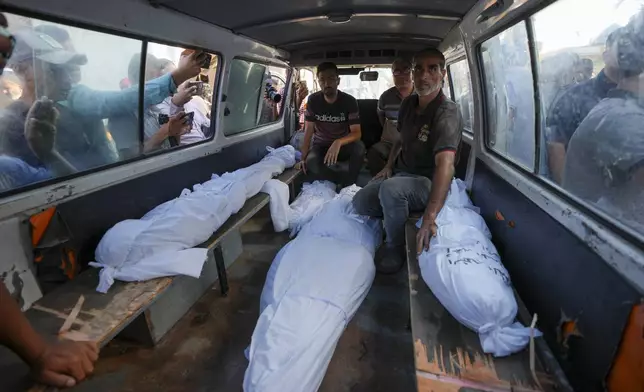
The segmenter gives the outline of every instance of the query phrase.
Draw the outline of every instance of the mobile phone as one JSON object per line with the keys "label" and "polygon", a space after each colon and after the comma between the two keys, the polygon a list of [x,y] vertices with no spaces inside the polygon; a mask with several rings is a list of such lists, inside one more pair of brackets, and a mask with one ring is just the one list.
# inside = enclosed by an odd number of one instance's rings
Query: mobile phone
{"label": "mobile phone", "polygon": [[204,83],[201,81],[190,81],[189,84],[190,87],[195,86],[197,87],[196,94],[196,95],[200,96],[203,95],[204,87]]}
{"label": "mobile phone", "polygon": [[203,69],[208,69],[210,68],[212,56],[210,54],[206,53],[204,53],[205,56],[203,61],[201,62],[200,67]]}
{"label": "mobile phone", "polygon": [[182,118],[183,118],[185,123],[188,124],[189,124],[192,126],[194,119],[194,112],[186,112]]}
{"label": "mobile phone", "polygon": [[158,116],[158,121],[160,125],[163,125],[169,122],[169,116],[165,114],[161,113]]}

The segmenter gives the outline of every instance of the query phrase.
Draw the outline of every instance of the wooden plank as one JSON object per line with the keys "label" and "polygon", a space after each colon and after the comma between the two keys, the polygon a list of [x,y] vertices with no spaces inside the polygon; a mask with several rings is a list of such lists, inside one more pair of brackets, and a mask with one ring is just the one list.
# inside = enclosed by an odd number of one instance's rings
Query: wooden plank
{"label": "wooden plank", "polygon": [[[418,392],[435,391],[457,391],[461,388],[476,391],[541,391],[532,378],[529,364],[529,354],[528,349],[507,357],[499,358],[483,353],[478,335],[460,323],[447,311],[433,294],[422,278],[416,252],[416,232],[415,221],[409,220],[406,227],[407,260],[409,275],[411,320],[417,375]],[[536,370],[542,386],[552,391],[552,381],[538,365]]]}
{"label": "wooden plank", "polygon": [[95,292],[98,281],[99,270],[92,268],[82,273],[75,279],[61,286],[38,301],[25,314],[36,330],[45,336],[53,339],[59,336],[58,332],[81,295],[85,297],[84,303],[76,319],[69,330],[59,337],[75,340],[85,340],[94,341],[102,346],[108,342],[128,324],[154,302],[156,298],[168,288],[173,279],[171,277],[156,279],[144,282],[126,282],[116,281],[106,294]]}
{"label": "wooden plank", "polygon": [[[231,232],[239,228],[251,218],[260,210],[269,203],[269,195],[261,192],[246,201],[242,209],[235,214],[231,215],[223,225],[206,241],[197,247],[211,249],[215,248],[224,237]],[[275,178],[289,185],[302,171],[293,168],[284,171],[281,175]]]}

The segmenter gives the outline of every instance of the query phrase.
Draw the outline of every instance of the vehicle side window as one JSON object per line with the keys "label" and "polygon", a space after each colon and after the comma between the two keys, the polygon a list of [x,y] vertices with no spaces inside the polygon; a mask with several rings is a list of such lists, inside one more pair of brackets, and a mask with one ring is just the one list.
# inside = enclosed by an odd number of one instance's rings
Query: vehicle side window
{"label": "vehicle side window", "polygon": [[[583,0],[560,0],[532,16],[534,35],[539,60],[538,69],[541,106],[541,149],[543,153],[539,175],[611,216],[644,233],[644,89],[641,77],[644,71],[644,19],[639,3],[628,1],[606,1],[593,3],[593,10],[584,15],[583,21],[569,18],[570,13],[588,6]],[[556,35],[551,28],[559,25]]]}
{"label": "vehicle side window", "polygon": [[451,90],[449,84],[449,68],[448,66],[448,71],[443,81],[442,90],[444,95],[450,99],[453,99],[451,92]]}
{"label": "vehicle side window", "polygon": [[493,150],[529,170],[533,170],[535,149],[535,119],[533,79],[532,75],[527,35],[525,23],[522,22],[484,42],[481,47],[481,55],[483,64],[484,82],[486,99],[487,123],[488,129],[495,131],[487,133],[487,146]]}
{"label": "vehicle side window", "polygon": [[[0,191],[5,191],[49,179],[115,163],[121,159],[111,131],[107,125],[111,116],[135,116],[138,112],[139,94],[137,85],[123,89],[119,88],[121,80],[126,76],[130,59],[140,60],[142,41],[87,30],[6,13],[10,31],[16,39],[16,45],[1,79],[3,90],[7,92],[0,97]],[[122,134],[129,140],[134,151],[139,151],[139,127],[136,121],[123,123]],[[157,96],[158,102],[166,97]]]}
{"label": "vehicle side window", "polygon": [[240,133],[279,120],[282,110],[282,104],[281,97],[284,93],[288,70],[284,68],[266,65],[242,59],[232,59],[228,85],[227,98],[224,105],[223,133],[228,136]]}
{"label": "vehicle side window", "polygon": [[310,69],[302,68],[299,71],[300,80],[306,82],[306,85],[310,93],[312,93],[318,90],[317,85],[317,79],[314,74]]}
{"label": "vehicle side window", "polygon": [[[209,138],[209,106],[218,56],[203,53],[198,60],[181,61],[182,48],[149,43],[146,58],[142,58],[144,41],[6,13],[10,31],[17,43],[0,79],[4,94],[0,94],[0,193],[59,177],[68,176],[141,157],[145,154],[199,141],[192,135],[194,128],[203,131],[198,140]],[[187,103],[172,112],[170,104],[190,83],[199,73],[199,64],[204,64],[209,58],[210,68],[201,72],[203,104],[197,107],[193,96],[185,98]],[[180,120],[176,112],[196,112]],[[139,87],[142,82],[145,87],[142,95]],[[140,108],[141,95],[144,103]]]}
{"label": "vehicle side window", "polygon": [[[217,72],[218,56],[207,54],[200,72],[197,76],[191,78],[178,85],[176,94],[165,97],[161,103],[144,108],[144,151],[153,152],[160,149],[197,143],[208,139],[213,136],[210,119],[211,113],[212,96]],[[149,43],[145,67],[145,74],[146,82],[152,79],[169,75],[177,69],[195,50],[153,43]],[[167,124],[185,118],[183,122],[187,124],[183,129],[177,132],[171,129],[172,135],[167,138],[160,138],[157,134],[165,132],[162,125]]]}
{"label": "vehicle side window", "polygon": [[454,100],[459,106],[463,120],[465,130],[471,133],[472,131],[473,117],[473,102],[471,84],[469,68],[466,60],[461,60],[454,63],[449,66],[449,75],[450,75],[454,92]]}

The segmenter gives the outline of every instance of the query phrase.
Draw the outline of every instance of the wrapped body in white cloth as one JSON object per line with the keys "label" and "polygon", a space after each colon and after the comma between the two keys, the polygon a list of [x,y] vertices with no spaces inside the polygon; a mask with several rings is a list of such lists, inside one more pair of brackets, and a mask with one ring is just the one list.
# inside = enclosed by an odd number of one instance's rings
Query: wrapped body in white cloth
{"label": "wrapped body in white cloth", "polygon": [[[429,251],[424,251],[419,257],[419,263],[423,279],[443,306],[459,321],[479,334],[483,351],[498,356],[506,356],[521,350],[529,343],[531,330],[515,321],[518,309],[508,272],[503,265],[497,252],[491,241],[491,235],[477,207],[473,206],[467,195],[464,182],[453,179],[448,197],[436,220],[438,228],[436,236],[431,239]],[[534,331],[536,337],[540,335],[539,331]]]}
{"label": "wrapped body in white cloth", "polygon": [[255,328],[248,354],[249,363],[244,380],[244,391],[279,392],[293,391],[304,392],[316,392],[323,379],[339,338],[365,297],[373,281],[375,270],[373,259],[375,251],[382,238],[380,221],[355,215],[351,201],[358,188],[354,186],[345,189],[332,200],[326,203],[310,222],[305,225],[297,237],[283,248],[276,257],[268,274],[261,298],[259,319]]}
{"label": "wrapped body in white cloth", "polygon": [[207,249],[203,248],[190,249],[207,240],[231,215],[239,211],[247,198],[254,196],[272,176],[279,174],[295,164],[295,149],[290,145],[276,149],[268,148],[269,153],[258,163],[221,176],[213,175],[211,180],[193,186],[193,192],[185,188],[180,196],[158,206],[139,219],[131,219],[120,222],[107,231],[101,240],[95,252],[96,262],[89,264],[101,269],[99,285],[97,291],[106,292],[116,279],[127,281],[141,281],[161,277],[181,274],[198,278],[207,257]]}

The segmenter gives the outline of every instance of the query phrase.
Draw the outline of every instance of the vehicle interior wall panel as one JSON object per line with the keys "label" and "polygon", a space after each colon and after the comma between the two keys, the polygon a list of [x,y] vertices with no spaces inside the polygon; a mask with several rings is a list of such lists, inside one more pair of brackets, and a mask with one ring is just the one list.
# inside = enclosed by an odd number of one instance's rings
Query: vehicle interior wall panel
{"label": "vehicle interior wall panel", "polygon": [[471,152],[472,152],[471,141],[470,139],[464,139],[462,143],[461,142],[461,147],[459,153],[459,158],[455,170],[455,177],[464,181],[465,181],[468,167],[468,164]]}
{"label": "vehicle interior wall panel", "polygon": [[277,0],[245,0],[222,7],[218,3],[205,0],[154,0],[159,4],[196,17],[200,17],[214,24],[234,30],[244,30],[244,27],[253,25],[278,23],[285,20],[307,19],[320,15],[351,11],[355,13],[387,13],[394,14],[399,13],[403,10],[412,10],[418,13],[452,16],[464,15],[476,1],[472,0],[433,1],[413,0],[401,0],[394,3],[389,0],[328,0],[324,1],[314,0],[287,1]]}
{"label": "vehicle interior wall panel", "polygon": [[633,305],[639,302],[640,296],[636,290],[630,286],[603,260],[573,234],[528,199],[506,181],[493,173],[486,164],[477,160],[472,189],[472,199],[479,208],[491,231],[503,263],[509,271],[514,286],[529,310],[538,315],[538,326],[567,374],[575,390],[588,392],[604,390],[603,385],[622,335],[623,329]]}
{"label": "vehicle interior wall panel", "polygon": [[411,16],[364,16],[352,18],[348,23],[332,23],[325,19],[306,20],[295,23],[283,24],[264,27],[251,28],[244,30],[244,34],[255,37],[273,45],[280,46],[286,44],[322,38],[326,36],[343,36],[350,37],[354,34],[366,34],[376,36],[380,34],[405,34],[429,37],[443,37],[454,25],[455,21],[421,19]]}
{"label": "vehicle interior wall panel", "polygon": [[[2,6],[32,12],[66,20],[75,21],[138,36],[143,36],[154,39],[210,49],[221,52],[225,55],[232,52],[236,54],[245,53],[257,55],[270,60],[276,57],[288,58],[288,53],[235,34],[210,23],[162,8],[156,8],[144,0],[112,0],[108,2],[97,0],[58,0],[54,2],[47,0],[4,0]],[[226,7],[222,7],[214,2],[207,2],[220,11]]]}
{"label": "vehicle interior wall panel", "polygon": [[194,184],[209,180],[213,173],[220,174],[253,164],[266,155],[266,146],[277,147],[284,144],[284,131],[280,129],[241,143],[233,145],[216,154],[210,155],[158,171],[154,173],[119,184],[61,204],[58,208],[66,222],[80,251],[78,260],[84,265],[94,259],[94,250],[105,232],[115,224],[123,220],[139,218],[158,205],[179,195],[184,188],[191,189]]}

